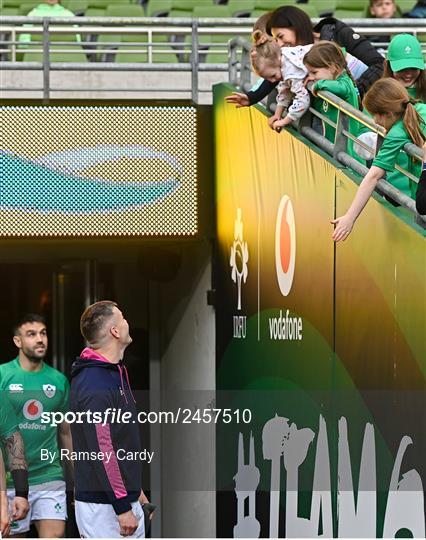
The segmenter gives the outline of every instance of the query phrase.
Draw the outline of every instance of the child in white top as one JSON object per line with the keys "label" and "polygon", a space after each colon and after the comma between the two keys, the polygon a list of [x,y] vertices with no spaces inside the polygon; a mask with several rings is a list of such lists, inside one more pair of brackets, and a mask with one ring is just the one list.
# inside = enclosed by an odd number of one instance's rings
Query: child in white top
{"label": "child in white top", "polygon": [[[252,68],[259,76],[272,82],[280,81],[278,86],[277,107],[275,115],[280,120],[275,120],[271,126],[274,130],[278,130],[294,121],[299,120],[308,109],[310,104],[309,94],[303,83],[308,71],[303,62],[304,57],[313,44],[293,47],[280,47],[274,39],[257,29],[253,34],[253,47],[251,55]],[[286,118],[281,118],[283,111],[287,110]]]}

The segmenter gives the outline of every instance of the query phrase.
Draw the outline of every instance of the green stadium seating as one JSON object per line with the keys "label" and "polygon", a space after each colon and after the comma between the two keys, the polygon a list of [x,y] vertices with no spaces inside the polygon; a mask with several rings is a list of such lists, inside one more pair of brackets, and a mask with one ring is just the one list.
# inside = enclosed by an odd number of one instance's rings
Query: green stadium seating
{"label": "green stadium seating", "polygon": [[131,50],[137,47],[133,47],[127,44],[131,42],[138,43],[138,47],[136,48],[142,49],[141,52],[136,53],[128,52],[121,52],[119,47],[117,54],[115,56],[115,63],[132,63],[139,62],[144,63],[148,62],[148,58],[147,47],[143,46],[148,40],[147,34],[141,34],[137,35],[133,34],[123,34],[120,36],[114,36],[114,41],[121,41],[123,45],[121,49]]}
{"label": "green stadium seating", "polygon": [[[255,4],[254,9],[258,9],[264,11],[264,12],[271,11],[272,11],[278,8],[278,7],[292,5],[292,7],[295,3],[294,0],[255,0]],[[300,7],[298,4],[296,7]]]}
{"label": "green stadium seating", "polygon": [[88,0],[69,0],[66,2],[62,2],[62,5],[68,9],[75,14],[84,14],[88,7]]}
{"label": "green stadium seating", "polygon": [[172,8],[172,0],[149,0],[147,8],[147,16],[150,17],[164,16],[168,15]]}
{"label": "green stadium seating", "polygon": [[111,5],[115,5],[119,4],[125,6],[131,4],[132,4],[131,0],[121,0],[117,1],[111,0],[89,0],[87,1],[88,5],[88,8],[100,8],[105,10]]}
{"label": "green stadium seating", "polygon": [[402,13],[404,13],[408,12],[413,8],[416,3],[416,0],[398,0],[397,3]]}
{"label": "green stadium seating", "polygon": [[88,7],[85,12],[85,16],[88,17],[101,17],[105,16],[105,11],[107,11],[103,8],[97,7]]}
{"label": "green stadium seating", "polygon": [[4,1],[0,2],[0,8],[17,7],[19,8],[22,3],[22,0],[2,0]]}
{"label": "green stadium seating", "polygon": [[[140,52],[127,52],[118,50],[115,59],[116,63],[133,63],[137,62],[146,63],[149,61],[148,46],[148,34],[142,34],[137,35],[133,34],[123,34],[121,38],[122,45],[121,49],[125,49],[128,51],[137,47],[127,44],[133,42],[138,44],[137,48],[143,50]],[[175,43],[171,42],[172,36],[170,35],[154,35],[152,42],[158,45],[155,46],[152,54],[152,61],[155,63],[177,63],[178,61],[177,53],[168,52],[171,48],[172,50]],[[164,44],[164,47],[158,47],[159,44]]]}
{"label": "green stadium seating", "polygon": [[[318,12],[315,6],[312,6],[308,4],[298,4],[297,7],[304,11],[309,17],[314,18],[319,16]],[[251,12],[250,17],[254,18],[258,18],[268,11],[269,10],[260,9],[256,9]]]}
{"label": "green stadium seating", "polygon": [[342,9],[358,11],[363,11],[368,3],[368,0],[336,0],[335,10],[336,9]]}
{"label": "green stadium seating", "polygon": [[124,3],[118,4],[109,5],[106,9],[105,15],[109,17],[144,17],[145,15],[144,9],[141,5]]}
{"label": "green stadium seating", "polygon": [[310,18],[315,18],[319,17],[319,12],[316,6],[314,5],[310,5],[309,3],[307,4],[298,4],[297,7],[304,11]]}
{"label": "green stadium seating", "polygon": [[[50,62],[75,62],[84,63],[88,62],[87,57],[82,48],[77,46],[72,48],[72,52],[66,53],[58,51],[64,51],[65,46],[51,46],[50,51]],[[42,62],[43,58],[42,52],[32,51],[30,46],[23,54],[23,62]],[[40,50],[41,44],[35,49]]]}
{"label": "green stadium seating", "polygon": [[168,17],[173,18],[192,18],[192,10],[185,10],[177,9],[173,9],[169,12]]}
{"label": "green stadium seating", "polygon": [[255,9],[255,0],[229,0],[227,5],[230,12],[232,16],[249,16],[251,12]]}
{"label": "green stadium seating", "polygon": [[[307,5],[315,7],[317,11],[320,16],[329,15],[333,14],[333,13],[335,9],[336,0],[309,0],[309,2]],[[301,8],[301,5],[297,6]]]}
{"label": "green stadium seating", "polygon": [[20,15],[26,15],[38,4],[35,2],[24,2],[26,3],[21,3],[20,8]]}
{"label": "green stadium seating", "polygon": [[6,7],[0,6],[0,16],[19,16],[20,14],[20,10],[19,6],[14,7],[12,6],[8,6]]}
{"label": "green stadium seating", "polygon": [[172,9],[185,10],[191,11],[197,7],[210,6],[214,5],[212,0],[172,0]]}
{"label": "green stadium seating", "polygon": [[211,4],[213,5],[208,5],[198,6],[193,9],[193,17],[198,18],[230,18],[231,14],[227,5]]}
{"label": "green stadium seating", "polygon": [[333,16],[337,19],[348,19],[365,18],[365,10],[357,10],[347,9],[341,8],[343,9],[336,9],[333,14]]}

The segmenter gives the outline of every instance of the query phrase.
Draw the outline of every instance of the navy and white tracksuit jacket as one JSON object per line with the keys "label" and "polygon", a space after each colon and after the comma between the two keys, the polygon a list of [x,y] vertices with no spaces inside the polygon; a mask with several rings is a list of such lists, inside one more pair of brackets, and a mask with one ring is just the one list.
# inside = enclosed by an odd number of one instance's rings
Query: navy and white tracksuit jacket
{"label": "navy and white tracksuit jacket", "polygon": [[[140,460],[121,459],[127,455],[141,450],[136,405],[130,386],[127,370],[121,361],[117,364],[112,363],[91,349],[86,348],[72,366],[71,378],[70,407],[73,412],[91,411],[104,413],[107,409],[121,409],[122,413],[129,411],[133,414],[129,423],[90,423],[83,419],[83,423],[72,423],[71,427],[74,451],[78,453],[74,462],[75,482],[75,500],[85,502],[111,504],[117,515],[131,510],[131,503],[137,500],[141,492],[141,464]],[[82,452],[88,452],[91,459],[81,459]],[[93,459],[95,452],[98,457]]]}

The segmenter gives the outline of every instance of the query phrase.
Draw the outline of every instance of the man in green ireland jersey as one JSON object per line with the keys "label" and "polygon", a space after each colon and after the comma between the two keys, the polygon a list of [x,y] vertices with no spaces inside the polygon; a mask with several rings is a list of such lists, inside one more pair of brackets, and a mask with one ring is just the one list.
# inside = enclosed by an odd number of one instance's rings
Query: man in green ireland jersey
{"label": "man in green ireland jersey", "polygon": [[[72,451],[71,436],[69,426],[66,422],[54,427],[41,421],[42,412],[66,412],[68,408],[69,384],[64,375],[44,362],[48,344],[47,331],[44,320],[40,315],[30,314],[22,318],[15,327],[13,339],[19,353],[15,359],[0,366],[0,390],[5,392],[15,412],[24,442],[29,475],[29,498],[30,510],[26,519],[11,523],[11,535],[23,535],[28,531],[31,523],[35,524],[39,536],[47,538],[64,536],[66,515],[66,502],[65,485],[58,445],[58,438],[61,447]],[[43,461],[42,456],[47,450],[53,459]],[[7,487],[13,487],[10,482]]]}

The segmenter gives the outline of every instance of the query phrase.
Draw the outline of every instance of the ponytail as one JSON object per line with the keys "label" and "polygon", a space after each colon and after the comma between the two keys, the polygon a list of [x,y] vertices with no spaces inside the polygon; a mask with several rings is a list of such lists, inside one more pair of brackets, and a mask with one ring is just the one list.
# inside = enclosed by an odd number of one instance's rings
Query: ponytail
{"label": "ponytail", "polygon": [[364,96],[364,106],[372,115],[379,114],[393,113],[397,117],[401,118],[405,128],[411,140],[418,146],[423,146],[426,138],[422,131],[426,126],[424,121],[415,108],[415,104],[419,101],[411,99],[406,89],[400,82],[393,78],[383,78],[376,81]]}
{"label": "ponytail", "polygon": [[410,100],[403,104],[404,109],[403,120],[404,126],[407,132],[412,140],[414,144],[420,147],[425,143],[426,138],[421,129],[422,124],[424,127],[424,122],[422,118],[417,111],[414,106],[415,102],[414,100]]}

